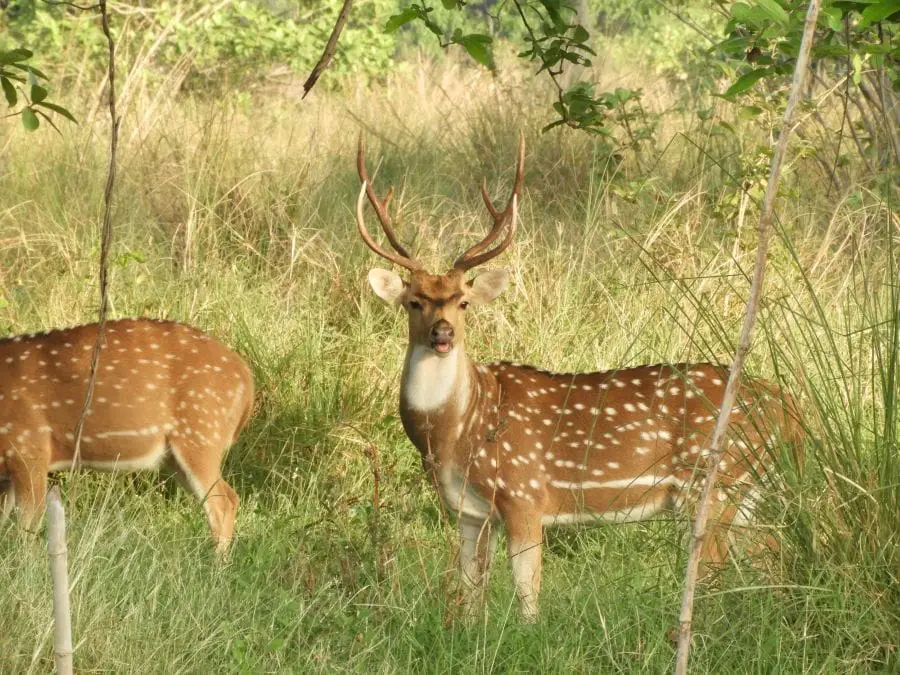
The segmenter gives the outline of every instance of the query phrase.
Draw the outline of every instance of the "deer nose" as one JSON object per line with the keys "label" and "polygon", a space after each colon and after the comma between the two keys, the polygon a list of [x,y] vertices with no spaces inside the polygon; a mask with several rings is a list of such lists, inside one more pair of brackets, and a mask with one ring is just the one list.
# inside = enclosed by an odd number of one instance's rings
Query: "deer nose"
{"label": "deer nose", "polygon": [[451,323],[445,320],[441,319],[432,326],[431,331],[431,338],[434,343],[439,344],[452,342],[454,335],[454,329]]}

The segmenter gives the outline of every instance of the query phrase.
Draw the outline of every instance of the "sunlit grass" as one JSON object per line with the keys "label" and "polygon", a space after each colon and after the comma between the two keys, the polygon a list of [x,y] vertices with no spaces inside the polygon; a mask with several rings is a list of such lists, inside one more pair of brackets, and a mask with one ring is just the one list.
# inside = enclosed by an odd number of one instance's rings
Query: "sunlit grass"
{"label": "sunlit grass", "polygon": [[[739,192],[709,158],[729,155],[675,138],[649,174],[613,160],[601,142],[577,133],[538,134],[543,115],[528,84],[458,70],[423,68],[372,90],[354,87],[300,106],[273,93],[260,108],[243,101],[199,102],[170,97],[143,117],[137,100],[123,126],[112,283],[114,314],[163,316],[195,323],[238,349],[252,365],[259,390],[258,414],[228,458],[225,474],[242,498],[235,547],[227,566],[215,566],[200,506],[164,476],[61,478],[67,502],[77,668],[86,670],[187,672],[332,671],[666,671],[674,653],[666,635],[675,622],[686,547],[686,527],[669,522],[570,530],[549,535],[540,624],[520,625],[503,554],[498,559],[486,615],[472,625],[444,625],[453,583],[454,524],[445,517],[396,418],[397,385],[405,340],[403,318],[380,305],[364,283],[367,269],[383,265],[358,240],[351,212],[358,188],[353,159],[358,128],[368,128],[370,168],[381,190],[397,185],[402,236],[438,271],[486,226],[477,186],[483,176],[498,197],[509,190],[517,131],[524,128],[529,150],[517,244],[499,262],[514,271],[508,294],[470,317],[471,353],[482,359],[509,358],[564,371],[690,359],[729,361],[741,317],[755,242],[756,210],[749,199],[742,219],[725,198]],[[890,670],[897,667],[898,585],[897,355],[900,348],[895,213],[863,188],[840,200],[826,200],[796,166],[789,175],[750,372],[780,381],[801,400],[809,436],[804,467],[784,462],[784,485],[772,496],[767,521],[784,545],[765,573],[737,560],[698,601],[695,672]],[[63,134],[15,135],[0,153],[0,255],[4,328],[15,333],[92,320],[96,303],[97,226],[105,167],[102,120]],[[0,671],[41,673],[52,666],[52,643],[45,552],[41,538],[4,526],[0,541]],[[373,508],[372,446],[379,456],[381,506]]]}

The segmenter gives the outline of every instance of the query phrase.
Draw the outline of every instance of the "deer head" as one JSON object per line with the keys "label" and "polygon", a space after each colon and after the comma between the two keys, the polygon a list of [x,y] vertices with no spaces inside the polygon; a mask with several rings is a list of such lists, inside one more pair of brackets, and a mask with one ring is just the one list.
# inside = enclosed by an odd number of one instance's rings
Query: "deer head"
{"label": "deer head", "polygon": [[[410,347],[423,347],[442,357],[448,356],[464,344],[465,326],[464,318],[467,306],[488,303],[500,295],[508,283],[508,271],[500,269],[487,271],[471,279],[465,277],[468,271],[498,256],[512,243],[517,225],[517,205],[522,186],[524,167],[524,137],[520,137],[515,183],[506,206],[502,211],[496,209],[483,182],[481,189],[483,201],[494,223],[484,238],[457,258],[450,270],[443,274],[431,274],[425,270],[421,262],[412,256],[398,240],[393,230],[388,208],[394,191],[390,188],[383,200],[377,196],[365,166],[365,145],[361,134],[358,147],[357,167],[362,185],[357,202],[356,214],[359,231],[364,241],[374,252],[410,272],[408,282],[392,271],[376,268],[368,273],[369,282],[377,296],[390,306],[403,308],[408,314]],[[384,232],[394,251],[386,250],[375,242],[365,225],[363,212],[366,196],[374,209]],[[502,240],[494,245],[505,229],[506,233]]]}

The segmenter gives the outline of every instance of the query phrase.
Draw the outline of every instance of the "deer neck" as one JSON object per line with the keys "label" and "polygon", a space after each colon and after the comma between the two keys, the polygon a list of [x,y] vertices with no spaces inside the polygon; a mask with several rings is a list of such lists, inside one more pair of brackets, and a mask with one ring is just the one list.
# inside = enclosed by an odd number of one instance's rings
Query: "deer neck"
{"label": "deer neck", "polygon": [[412,412],[433,417],[456,414],[466,408],[471,394],[472,366],[462,346],[457,347],[446,357],[439,356],[424,346],[411,345],[407,352],[401,385],[401,405]]}
{"label": "deer neck", "polygon": [[408,348],[401,384],[401,416],[407,434],[426,459],[427,465],[436,459],[443,463],[453,451],[462,432],[469,426],[467,420],[473,415],[473,406],[477,405],[480,375],[460,344],[448,357],[440,357],[428,348],[412,345]]}

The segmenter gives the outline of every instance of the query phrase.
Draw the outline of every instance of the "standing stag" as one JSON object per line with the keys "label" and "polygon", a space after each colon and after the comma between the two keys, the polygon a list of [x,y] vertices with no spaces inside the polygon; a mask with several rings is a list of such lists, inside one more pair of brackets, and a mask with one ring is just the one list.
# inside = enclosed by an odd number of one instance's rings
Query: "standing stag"
{"label": "standing stag", "polygon": [[[555,373],[510,362],[476,363],[466,355],[464,317],[468,306],[488,303],[500,295],[509,281],[506,270],[489,270],[468,281],[465,273],[499,255],[511,244],[516,229],[517,205],[523,183],[524,139],[520,139],[514,187],[506,208],[498,212],[482,184],[482,197],[494,224],[484,239],[461,255],[446,274],[431,274],[397,241],[387,210],[392,191],[380,201],[366,172],[363,141],[360,137],[356,166],[362,183],[355,212],[360,235],[373,252],[410,271],[409,281],[388,270],[372,269],[367,276],[374,291],[387,305],[404,308],[408,315],[409,340],[400,387],[400,409],[403,428],[420,453],[446,507],[457,514],[460,534],[460,575],[468,602],[485,586],[497,535],[491,523],[502,522],[508,535],[508,553],[524,619],[535,620],[541,579],[541,551],[544,526],[598,521],[625,522],[645,520],[665,510],[692,513],[699,495],[707,452],[729,369],[708,363],[651,365],[596,373]],[[769,447],[784,435],[793,440],[796,427],[776,386],[760,381],[745,381],[732,414],[727,444],[703,558],[719,565],[727,554],[728,527],[748,524],[758,495],[753,486],[770,462]],[[365,226],[363,212],[367,196],[394,251],[378,246]],[[506,228],[504,239],[490,248]]]}
{"label": "standing stag", "polygon": [[74,458],[74,433],[83,405],[97,331],[96,324],[0,340],[0,502],[7,513],[15,502],[22,525],[29,528],[43,509],[48,472],[72,469],[75,463],[94,469],[120,471],[154,470],[166,462],[179,473],[190,490],[202,501],[218,553],[225,554],[232,536],[239,498],[219,472],[224,454],[235,441],[251,414],[254,392],[251,370],[238,355],[199,330],[176,322],[141,319],[112,321],[107,324],[93,398],[86,417],[78,459]]}

